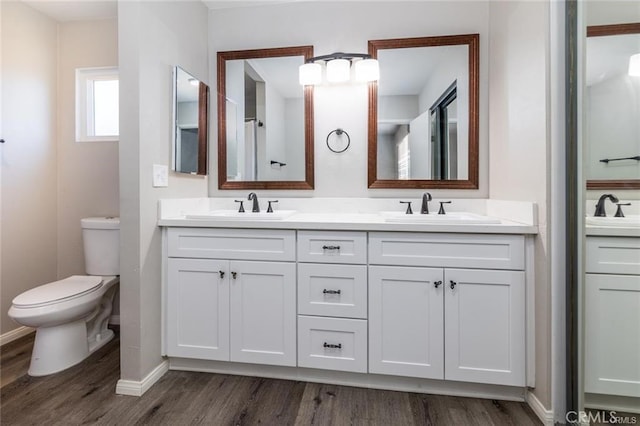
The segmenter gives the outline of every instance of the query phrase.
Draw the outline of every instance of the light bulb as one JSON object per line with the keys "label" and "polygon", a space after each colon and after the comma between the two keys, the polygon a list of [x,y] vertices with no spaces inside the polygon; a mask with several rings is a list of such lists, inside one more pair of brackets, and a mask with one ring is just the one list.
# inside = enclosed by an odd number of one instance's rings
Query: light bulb
{"label": "light bulb", "polygon": [[350,77],[350,61],[346,59],[333,59],[328,62],[326,66],[327,70],[327,79],[329,82],[336,83],[348,81]]}
{"label": "light bulb", "polygon": [[379,78],[379,65],[376,59],[368,58],[370,59],[364,59],[356,62],[354,66],[355,70],[355,76],[356,80],[362,82],[377,81]]}
{"label": "light bulb", "polygon": [[320,84],[322,80],[322,69],[320,64],[311,62],[312,63],[305,63],[299,67],[299,83],[302,85],[313,85]]}
{"label": "light bulb", "polygon": [[628,75],[633,76],[640,77],[640,53],[633,55],[630,57],[629,64]]}

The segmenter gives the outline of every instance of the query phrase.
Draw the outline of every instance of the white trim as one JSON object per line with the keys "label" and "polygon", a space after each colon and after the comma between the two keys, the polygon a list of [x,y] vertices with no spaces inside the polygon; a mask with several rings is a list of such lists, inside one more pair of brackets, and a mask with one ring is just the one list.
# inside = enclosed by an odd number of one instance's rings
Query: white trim
{"label": "white trim", "polygon": [[141,396],[157,382],[169,369],[169,361],[165,360],[140,381],[124,380],[122,379],[118,380],[116,387],[116,394],[134,396]]}
{"label": "white trim", "polygon": [[625,413],[640,414],[640,397],[630,397],[615,395],[596,394],[590,393],[584,393],[584,407],[588,409],[594,409],[608,411],[613,411]]}
{"label": "white trim", "polygon": [[350,372],[297,367],[287,367],[234,362],[170,357],[170,370],[190,371],[292,380],[316,383],[331,384],[364,388],[455,396],[525,402],[526,389],[520,387],[440,380],[425,379],[387,375],[355,373]]}
{"label": "white trim", "polygon": [[554,424],[554,414],[552,410],[547,410],[534,394],[530,391],[527,391],[525,397],[527,403],[536,415],[541,421],[544,425],[553,426]]}
{"label": "white trim", "polygon": [[525,236],[525,276],[526,284],[525,289],[526,317],[525,321],[526,339],[526,385],[530,388],[534,388],[536,382],[535,372],[536,374],[535,365],[536,350],[535,339],[535,262],[535,241],[534,236]]}
{"label": "white trim", "polygon": [[36,329],[28,327],[22,326],[1,335],[0,336],[0,346],[7,344],[29,334]]}

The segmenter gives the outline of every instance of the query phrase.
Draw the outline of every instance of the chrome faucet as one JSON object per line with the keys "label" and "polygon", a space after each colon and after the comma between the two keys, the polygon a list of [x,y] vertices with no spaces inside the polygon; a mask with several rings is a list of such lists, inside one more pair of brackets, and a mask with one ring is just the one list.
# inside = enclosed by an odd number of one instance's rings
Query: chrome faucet
{"label": "chrome faucet", "polygon": [[426,192],[422,194],[422,202],[420,214],[429,214],[428,202],[432,200],[432,197],[430,193]]}
{"label": "chrome faucet", "polygon": [[260,212],[260,210],[258,200],[258,196],[253,192],[249,193],[249,194],[247,199],[253,201],[252,208],[252,212]]}
{"label": "chrome faucet", "polygon": [[596,217],[606,217],[605,204],[605,202],[607,198],[614,203],[618,203],[619,201],[617,197],[615,195],[611,194],[603,194],[599,199],[596,205],[596,207],[594,215]]}

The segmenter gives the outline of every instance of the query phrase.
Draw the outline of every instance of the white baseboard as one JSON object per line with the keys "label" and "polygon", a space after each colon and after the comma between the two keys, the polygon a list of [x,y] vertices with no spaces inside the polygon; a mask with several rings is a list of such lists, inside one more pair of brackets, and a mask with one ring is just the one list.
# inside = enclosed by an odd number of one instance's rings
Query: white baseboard
{"label": "white baseboard", "polygon": [[180,358],[169,357],[171,370],[191,371],[270,378],[358,387],[365,388],[455,396],[525,402],[526,388],[483,384],[476,383],[447,381],[365,373],[359,373],[298,367],[291,367],[220,361]]}
{"label": "white baseboard", "polygon": [[116,394],[134,396],[141,396],[169,370],[169,360],[165,360],[155,368],[141,381],[119,380],[116,386]]}
{"label": "white baseboard", "polygon": [[27,326],[22,326],[1,335],[0,336],[0,346],[2,346],[29,334],[36,330]]}
{"label": "white baseboard", "polygon": [[554,414],[552,410],[547,410],[544,406],[539,400],[531,391],[526,391],[526,401],[530,407],[545,426],[554,426]]}

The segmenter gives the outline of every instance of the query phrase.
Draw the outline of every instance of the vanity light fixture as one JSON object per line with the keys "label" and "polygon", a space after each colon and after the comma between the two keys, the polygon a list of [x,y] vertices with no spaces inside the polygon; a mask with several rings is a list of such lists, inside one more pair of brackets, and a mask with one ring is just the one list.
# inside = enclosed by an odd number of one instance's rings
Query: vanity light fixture
{"label": "vanity light fixture", "polygon": [[199,80],[196,79],[191,77],[191,78],[188,79],[189,84],[190,84],[194,86],[199,86]]}
{"label": "vanity light fixture", "polygon": [[630,57],[629,64],[628,74],[631,76],[640,77],[640,53],[633,55]]}
{"label": "vanity light fixture", "polygon": [[320,62],[326,63],[326,78],[328,82],[333,83],[347,82],[350,79],[351,65],[354,64],[354,72],[356,81],[363,82],[375,81],[379,79],[379,65],[377,59],[372,58],[370,54],[345,53],[337,52],[331,54],[309,58],[305,63],[299,67],[299,81],[301,85],[316,85],[322,83],[322,66]]}

